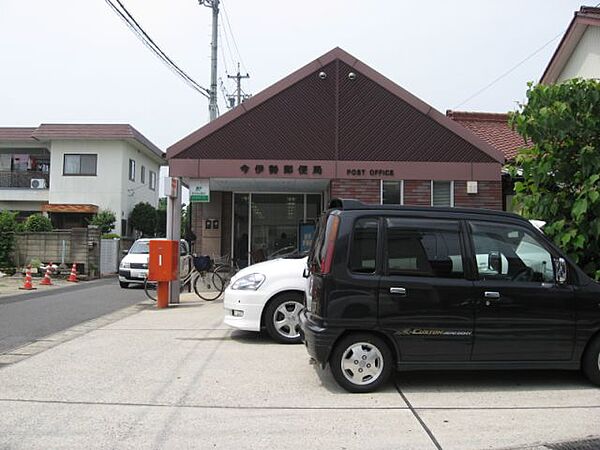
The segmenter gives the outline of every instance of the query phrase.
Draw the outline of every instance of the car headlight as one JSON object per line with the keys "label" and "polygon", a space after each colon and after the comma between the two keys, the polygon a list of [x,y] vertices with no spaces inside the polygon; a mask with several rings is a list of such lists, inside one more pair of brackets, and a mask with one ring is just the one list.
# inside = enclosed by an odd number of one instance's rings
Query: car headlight
{"label": "car headlight", "polygon": [[266,278],[265,275],[258,273],[253,273],[242,277],[235,281],[231,287],[231,289],[236,290],[257,290],[264,282]]}
{"label": "car headlight", "polygon": [[121,264],[121,268],[130,268],[130,263],[128,262],[122,262]]}

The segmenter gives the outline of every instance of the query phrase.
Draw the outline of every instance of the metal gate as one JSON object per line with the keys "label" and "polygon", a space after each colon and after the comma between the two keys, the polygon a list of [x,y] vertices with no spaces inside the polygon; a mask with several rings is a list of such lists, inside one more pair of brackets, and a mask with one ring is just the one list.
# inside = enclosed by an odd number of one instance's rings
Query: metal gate
{"label": "metal gate", "polygon": [[104,275],[113,274],[118,272],[118,260],[120,244],[120,239],[101,239],[100,264],[100,268],[101,276]]}

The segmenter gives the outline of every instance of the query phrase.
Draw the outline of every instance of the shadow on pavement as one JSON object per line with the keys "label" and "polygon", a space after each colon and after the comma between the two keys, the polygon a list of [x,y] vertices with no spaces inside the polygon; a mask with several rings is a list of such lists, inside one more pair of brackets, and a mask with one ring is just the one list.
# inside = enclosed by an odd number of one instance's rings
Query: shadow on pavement
{"label": "shadow on pavement", "polygon": [[402,389],[408,389],[412,392],[467,392],[508,391],[581,390],[592,388],[591,383],[578,371],[546,370],[521,370],[487,371],[483,370],[473,371],[436,371],[401,372],[396,374],[396,381]]}

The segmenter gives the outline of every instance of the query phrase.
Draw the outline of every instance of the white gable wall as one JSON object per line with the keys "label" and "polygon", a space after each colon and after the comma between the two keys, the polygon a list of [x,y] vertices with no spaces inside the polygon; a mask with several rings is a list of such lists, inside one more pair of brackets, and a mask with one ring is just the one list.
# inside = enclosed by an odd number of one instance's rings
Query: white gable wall
{"label": "white gable wall", "polygon": [[562,82],[569,79],[576,78],[586,78],[584,79],[596,78],[600,79],[600,27],[594,26],[588,26],[572,54],[558,78],[556,82]]}

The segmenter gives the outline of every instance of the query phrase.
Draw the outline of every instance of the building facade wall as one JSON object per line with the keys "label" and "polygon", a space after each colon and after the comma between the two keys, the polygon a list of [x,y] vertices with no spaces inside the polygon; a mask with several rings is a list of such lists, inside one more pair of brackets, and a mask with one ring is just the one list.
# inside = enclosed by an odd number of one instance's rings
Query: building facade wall
{"label": "building facade wall", "polygon": [[380,203],[381,188],[381,184],[380,180],[374,179],[333,179],[330,183],[330,198],[347,198],[356,199],[366,203],[375,204]]}
{"label": "building facade wall", "polygon": [[[122,190],[123,185],[121,174],[123,144],[117,141],[71,140],[59,140],[51,142],[51,149],[49,203],[54,204],[90,204],[95,205],[102,209],[111,209],[117,217],[116,232],[121,234],[119,217],[122,206]],[[69,175],[65,176],[63,172],[65,154],[97,154],[96,176]]]}
{"label": "building facade wall", "polygon": [[[160,166],[155,160],[132,145],[126,142],[119,142],[122,149],[121,169],[120,173],[123,187],[121,191],[121,208],[120,210],[121,219],[129,221],[129,216],[135,205],[141,202],[146,202],[154,207],[158,207],[159,189],[159,176]],[[129,180],[129,159],[135,161],[135,172],[134,181]],[[150,170],[156,174],[155,190],[150,189]],[[141,180],[141,171],[143,166],[145,169],[145,178],[143,184]],[[127,231],[123,230],[118,234],[123,234]],[[116,211],[117,217],[120,212]]]}
{"label": "building facade wall", "polygon": [[574,78],[582,78],[587,79],[596,78],[600,78],[600,27],[589,26],[583,35],[562,71],[557,80],[558,83]]}
{"label": "building facade wall", "polygon": [[404,191],[403,196],[405,205],[420,206],[431,206],[431,180],[404,180]]}
{"label": "building facade wall", "polygon": [[455,207],[483,208],[487,209],[502,210],[502,181],[478,181],[478,194],[467,194],[466,181],[454,181],[454,203]]}

